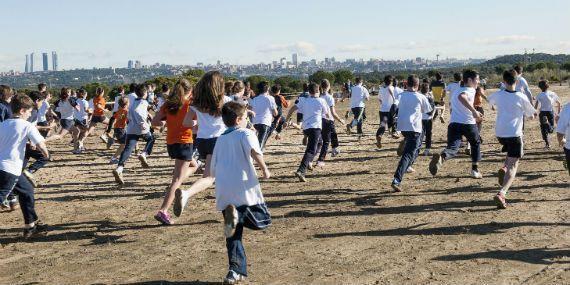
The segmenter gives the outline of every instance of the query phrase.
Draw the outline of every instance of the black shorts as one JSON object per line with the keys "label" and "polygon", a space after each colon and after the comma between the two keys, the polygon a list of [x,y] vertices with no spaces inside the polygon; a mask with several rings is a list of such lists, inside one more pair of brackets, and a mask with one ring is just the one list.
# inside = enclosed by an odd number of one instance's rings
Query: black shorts
{"label": "black shorts", "polygon": [[[37,122],[37,126],[44,127],[50,126],[48,125],[50,124],[46,121],[42,122]],[[39,131],[40,133],[44,138],[47,137],[47,136],[49,132],[48,130],[41,130]]]}
{"label": "black shorts", "polygon": [[499,143],[503,146],[501,151],[507,153],[507,157],[518,158],[522,158],[523,154],[523,142],[521,138],[522,137],[509,137],[507,138],[497,137]]}
{"label": "black shorts", "polygon": [[303,122],[303,114],[298,112],[296,117],[297,119],[297,124],[299,124]]}
{"label": "black shorts", "polygon": [[68,130],[68,131],[72,129],[74,125],[74,120],[72,119],[61,119],[60,122],[61,127],[66,130]]}
{"label": "black shorts", "polygon": [[193,157],[193,144],[191,143],[184,144],[182,143],[177,143],[173,144],[167,144],[167,151],[171,159],[175,159],[187,161],[191,161]]}
{"label": "black shorts", "polygon": [[87,125],[87,120],[82,120],[74,119],[74,123],[77,127],[85,129],[89,127]]}
{"label": "black shorts", "polygon": [[196,146],[198,150],[200,159],[206,159],[207,155],[212,155],[214,150],[215,145],[217,140],[217,136],[216,138],[212,138],[206,139],[202,138],[198,138],[195,140]]}
{"label": "black shorts", "polygon": [[480,115],[484,115],[484,112],[485,114],[483,107],[479,106],[475,107],[474,107],[477,112],[478,110],[478,112],[482,114]]}
{"label": "black shorts", "polygon": [[91,123],[94,124],[99,123],[103,123],[106,119],[107,118],[103,115],[99,116],[92,116]]}
{"label": "black shorts", "polygon": [[114,131],[114,137],[115,141],[116,141],[120,144],[125,144],[126,142],[126,130],[123,128],[115,128]]}

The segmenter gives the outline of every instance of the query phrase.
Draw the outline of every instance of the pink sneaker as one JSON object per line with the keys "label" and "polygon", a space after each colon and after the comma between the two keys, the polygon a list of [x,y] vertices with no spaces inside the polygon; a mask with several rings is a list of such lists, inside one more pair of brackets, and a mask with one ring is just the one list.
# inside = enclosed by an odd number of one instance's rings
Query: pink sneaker
{"label": "pink sneaker", "polygon": [[496,202],[498,208],[501,209],[506,209],[507,207],[506,197],[503,194],[499,193],[494,197],[494,201]]}
{"label": "pink sneaker", "polygon": [[171,225],[173,224],[170,214],[167,213],[162,211],[158,211],[156,215],[154,217],[155,219],[164,225]]}

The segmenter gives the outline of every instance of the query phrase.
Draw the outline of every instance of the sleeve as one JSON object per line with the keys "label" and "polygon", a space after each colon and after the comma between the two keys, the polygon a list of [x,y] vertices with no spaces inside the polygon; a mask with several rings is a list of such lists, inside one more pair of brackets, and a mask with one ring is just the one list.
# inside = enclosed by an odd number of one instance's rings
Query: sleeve
{"label": "sleeve", "polygon": [[335,100],[331,95],[329,98],[329,107],[334,107],[335,105]]}
{"label": "sleeve", "polygon": [[31,142],[32,144],[36,145],[45,141],[44,137],[39,133],[38,129],[31,124],[28,127],[27,137]]}
{"label": "sleeve", "polygon": [[216,169],[218,156],[216,147],[214,147],[214,150],[212,154],[210,166],[210,173],[212,177],[213,177],[217,176],[215,175],[216,171],[214,170]]}
{"label": "sleeve", "polygon": [[496,93],[494,93],[489,96],[488,96],[487,100],[490,105],[492,106],[496,106]]}
{"label": "sleeve", "polygon": [[259,144],[258,140],[253,131],[250,131],[246,130],[241,138],[241,143],[245,153],[248,155],[252,152],[250,151],[253,150],[257,153],[261,155],[263,155],[263,153]]}
{"label": "sleeve", "polygon": [[369,98],[370,97],[369,92],[366,88],[363,88],[363,90],[365,98]]}
{"label": "sleeve", "polygon": [[429,113],[433,110],[428,98],[424,96],[421,99],[421,105],[422,113]]}
{"label": "sleeve", "polygon": [[321,104],[323,112],[323,114],[329,114],[330,112],[330,107],[329,107],[327,102],[324,100],[322,100]]}
{"label": "sleeve", "polygon": [[529,117],[533,116],[535,114],[535,110],[530,101],[525,97],[521,97],[523,110],[526,116]]}
{"label": "sleeve", "polygon": [[557,127],[557,133],[564,134],[565,134],[570,124],[570,103],[568,103],[563,109],[560,114],[560,115]]}
{"label": "sleeve", "polygon": [[277,104],[274,97],[271,97],[270,100],[270,107],[272,110],[277,109]]}

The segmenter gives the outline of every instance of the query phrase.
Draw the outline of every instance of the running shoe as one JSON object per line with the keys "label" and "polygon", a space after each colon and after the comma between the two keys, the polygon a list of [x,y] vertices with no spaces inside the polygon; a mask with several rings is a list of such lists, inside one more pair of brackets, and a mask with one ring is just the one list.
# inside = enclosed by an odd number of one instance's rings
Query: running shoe
{"label": "running shoe", "polygon": [[294,173],[297,178],[298,178],[300,182],[306,182],[305,174],[304,174],[299,171],[297,171]]}
{"label": "running shoe", "polygon": [[176,189],[175,194],[175,198],[173,206],[173,212],[175,216],[180,217],[184,210],[188,202],[189,198],[189,196],[186,191],[184,191],[180,189]]}
{"label": "running shoe", "polygon": [[325,162],[323,161],[317,161],[316,166],[317,167],[321,167],[321,168],[325,166]]}
{"label": "running shoe", "polygon": [[34,226],[30,228],[24,229],[23,234],[24,239],[29,239],[38,236],[46,236],[49,229],[48,226],[38,221],[36,221]]}
{"label": "running shoe", "polygon": [[235,206],[230,204],[225,208],[224,213],[224,234],[226,238],[230,238],[234,235],[235,231],[238,221],[238,214],[237,210]]}
{"label": "running shoe", "polygon": [[382,137],[380,136],[376,136],[376,147],[379,149],[383,148],[382,147]]}
{"label": "running shoe", "polygon": [[143,168],[150,168],[150,164],[149,166],[146,155],[142,154],[140,154],[139,156],[138,154],[139,161],[140,161]]}
{"label": "running shoe", "polygon": [[506,201],[506,197],[503,194],[499,193],[494,197],[494,200],[496,204],[498,209],[506,209],[508,205]]}
{"label": "running shoe", "polygon": [[237,273],[230,269],[226,277],[224,278],[223,283],[224,284],[228,284],[230,285],[237,284],[241,281],[245,280],[245,276],[241,275]]}
{"label": "running shoe", "polygon": [[339,152],[338,148],[333,148],[331,151],[331,156],[334,157],[338,156],[340,154],[340,150]]}
{"label": "running shoe", "polygon": [[483,178],[482,174],[478,171],[474,170],[471,170],[471,177],[475,179],[481,179]]}
{"label": "running shoe", "polygon": [[167,213],[162,211],[158,211],[157,214],[155,214],[154,218],[163,225],[171,225],[173,224],[170,214]]}
{"label": "running shoe", "polygon": [[441,154],[437,153],[433,155],[429,165],[429,170],[432,175],[435,176],[440,168],[441,168],[443,164],[443,160]]}
{"label": "running shoe", "polygon": [[109,139],[109,137],[105,134],[101,134],[99,137],[103,143],[107,144]]}
{"label": "running shoe", "polygon": [[123,185],[124,183],[122,172],[122,171],[120,172],[115,169],[114,171],[113,169],[113,173],[116,183],[120,185]]}
{"label": "running shoe", "polygon": [[27,178],[34,188],[37,188],[38,186],[34,178],[34,176],[29,170],[25,169],[22,172],[23,175]]}
{"label": "running shoe", "polygon": [[402,192],[402,188],[400,184],[395,182],[392,182],[391,186],[394,192]]}

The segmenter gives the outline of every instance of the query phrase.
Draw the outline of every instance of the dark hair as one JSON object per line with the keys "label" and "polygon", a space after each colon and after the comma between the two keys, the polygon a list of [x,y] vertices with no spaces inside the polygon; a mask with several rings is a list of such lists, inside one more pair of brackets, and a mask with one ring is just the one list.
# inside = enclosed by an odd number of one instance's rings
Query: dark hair
{"label": "dark hair", "polygon": [[463,71],[463,79],[462,79],[464,84],[467,84],[468,80],[471,79],[473,80],[479,75],[477,71],[469,69]]}
{"label": "dark hair", "polygon": [[280,93],[281,91],[281,85],[279,84],[274,84],[271,88],[271,93],[275,95],[276,94]]}
{"label": "dark hair", "polygon": [[326,92],[330,87],[330,85],[331,85],[329,80],[327,79],[322,79],[320,84],[321,90],[322,93]]}
{"label": "dark hair", "polygon": [[225,125],[229,127],[236,126],[237,120],[237,118],[241,117],[246,111],[246,107],[243,105],[239,103],[231,101],[223,105],[221,112],[222,119]]}
{"label": "dark hair", "polygon": [[0,98],[5,96],[7,95],[11,95],[13,94],[12,89],[10,86],[6,85],[0,85]]}
{"label": "dark hair", "polygon": [[87,93],[85,89],[82,88],[77,91],[77,96],[80,96],[84,97]]}
{"label": "dark hair", "polygon": [[305,82],[304,82],[302,86],[303,90],[303,92],[308,92],[309,90],[309,83]]}
{"label": "dark hair", "polygon": [[127,97],[123,97],[119,99],[118,104],[121,108],[127,106],[127,105],[129,102]]}
{"label": "dark hair", "polygon": [[507,70],[503,72],[503,82],[504,80],[506,84],[511,85],[515,84],[516,82],[516,78],[517,74],[515,70],[513,69],[509,70]]}
{"label": "dark hair", "polygon": [[311,82],[309,85],[308,92],[311,94],[318,94],[319,92],[319,85],[317,83]]}
{"label": "dark hair", "polygon": [[133,93],[136,92],[137,88],[137,84],[135,83],[131,83],[129,86],[129,93]]}
{"label": "dark hair", "polygon": [[429,83],[422,83],[420,86],[420,93],[425,94],[427,94],[429,91]]}
{"label": "dark hair", "polygon": [[60,92],[60,98],[64,100],[68,98],[69,96],[69,94],[68,93],[72,90],[68,87],[63,87]]}
{"label": "dark hair", "polygon": [[415,87],[413,86],[418,86],[420,81],[419,80],[418,76],[415,74],[410,74],[407,79],[407,85],[410,86]]}
{"label": "dark hair", "polygon": [[214,117],[220,116],[222,108],[224,104],[223,97],[224,99],[224,77],[219,71],[213,70],[215,71],[210,71],[204,74],[196,84],[193,91],[193,97],[192,106],[194,106],[201,112],[207,113]]}
{"label": "dark hair", "polygon": [[118,92],[121,93],[122,93],[126,90],[125,89],[123,86],[119,86],[118,88]]}
{"label": "dark hair", "polygon": [[162,84],[161,88],[161,92],[164,93],[165,93],[169,92],[170,88],[168,84]]}
{"label": "dark hair", "polygon": [[135,92],[138,98],[143,98],[145,94],[146,94],[148,90],[146,85],[145,84],[141,84],[136,87]]}
{"label": "dark hair", "polygon": [[100,96],[104,94],[104,89],[101,87],[97,87],[95,91],[95,95],[96,97]]}
{"label": "dark hair", "polygon": [[386,86],[391,84],[392,83],[394,79],[392,75],[387,75],[385,76],[383,81]]}
{"label": "dark hair", "polygon": [[12,98],[11,105],[12,113],[17,114],[22,110],[28,110],[33,108],[34,104],[34,103],[31,98],[27,95],[23,94],[18,94]]}
{"label": "dark hair", "polygon": [[454,81],[458,82],[461,81],[462,81],[463,77],[461,73],[454,73],[453,78],[454,76]]}
{"label": "dark hair", "polygon": [[35,102],[46,99],[45,94],[44,94],[38,91],[33,91],[31,92],[30,92],[29,96],[32,100],[33,101]]}
{"label": "dark hair", "polygon": [[443,77],[441,73],[440,72],[436,72],[435,75],[436,80],[442,80]]}
{"label": "dark hair", "polygon": [[356,83],[358,84],[362,83],[362,78],[360,77],[356,77],[355,80]]}
{"label": "dark hair", "polygon": [[270,87],[268,86],[270,86],[268,81],[262,81],[257,84],[257,88],[258,94],[263,94],[268,92]]}
{"label": "dark hair", "polygon": [[37,87],[38,87],[38,91],[40,91],[45,88],[47,88],[47,84],[43,83],[39,83]]}
{"label": "dark hair", "polygon": [[518,64],[514,66],[513,69],[514,70],[518,73],[516,74],[521,74],[523,71],[523,67],[520,65]]}
{"label": "dark hair", "polygon": [[539,80],[538,87],[542,90],[540,91],[544,92],[549,88],[549,84],[548,80],[541,80],[540,82]]}

